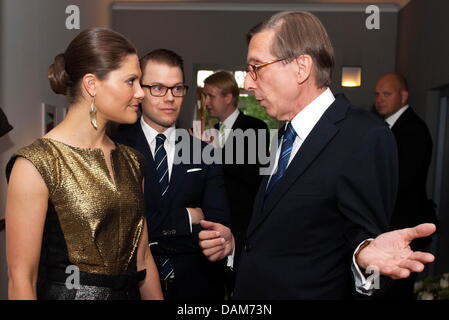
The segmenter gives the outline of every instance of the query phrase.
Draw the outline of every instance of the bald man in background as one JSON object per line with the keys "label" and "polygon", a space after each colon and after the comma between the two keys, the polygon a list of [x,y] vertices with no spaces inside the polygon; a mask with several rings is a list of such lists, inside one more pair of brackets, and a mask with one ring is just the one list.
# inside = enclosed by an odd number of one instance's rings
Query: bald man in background
{"label": "bald man in background", "polygon": [[[404,228],[427,222],[436,223],[435,213],[427,197],[426,188],[427,175],[432,153],[432,140],[427,125],[408,104],[409,95],[407,81],[401,74],[389,73],[382,76],[377,82],[375,89],[375,108],[377,112],[387,123],[391,129],[397,141],[399,165],[399,178],[398,193],[395,208],[391,220],[390,230]],[[392,287],[382,299],[414,299],[414,284],[416,273],[409,278],[396,281]],[[413,241],[411,245],[413,250],[423,251],[429,248],[431,237]]]}

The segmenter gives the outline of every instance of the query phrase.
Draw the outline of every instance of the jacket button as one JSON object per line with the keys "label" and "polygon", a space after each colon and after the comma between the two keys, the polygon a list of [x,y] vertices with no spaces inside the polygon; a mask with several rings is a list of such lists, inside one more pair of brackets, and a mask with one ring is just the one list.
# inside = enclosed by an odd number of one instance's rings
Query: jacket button
{"label": "jacket button", "polygon": [[247,244],[244,246],[244,251],[247,252],[248,252],[252,249],[251,245]]}

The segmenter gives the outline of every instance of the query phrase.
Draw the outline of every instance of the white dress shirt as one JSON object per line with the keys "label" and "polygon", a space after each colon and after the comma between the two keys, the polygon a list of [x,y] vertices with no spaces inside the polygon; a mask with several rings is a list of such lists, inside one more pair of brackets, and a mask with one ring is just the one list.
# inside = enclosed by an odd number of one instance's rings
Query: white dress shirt
{"label": "white dress shirt", "polygon": [[[166,151],[167,155],[167,162],[168,168],[169,180],[170,182],[171,175],[174,159],[175,150],[176,134],[175,126],[174,125],[166,130],[162,133],[167,137],[164,143],[164,147]],[[144,134],[149,145],[153,156],[154,157],[155,150],[156,146],[156,136],[160,133],[154,129],[144,121],[143,117],[141,117],[141,124]]]}
{"label": "white dress shirt", "polygon": [[[224,141],[223,145],[225,144],[228,138],[232,131],[232,128],[236,120],[240,113],[239,109],[237,107],[234,112],[230,115],[222,122],[219,122],[219,128],[223,122],[225,128],[224,133]],[[221,138],[220,136],[220,140],[221,142]]]}
{"label": "white dress shirt", "polygon": [[[297,135],[294,141],[288,164],[289,165],[305,140],[316,124],[325,112],[335,100],[335,98],[329,88],[319,96],[297,114],[291,121],[293,127]],[[276,171],[281,150],[282,142],[278,148],[276,155],[275,162],[271,175]],[[288,122],[284,125],[287,126]]]}
{"label": "white dress shirt", "polygon": [[386,118],[385,121],[389,125],[390,129],[392,128],[395,123],[400,117],[409,107],[408,103],[393,114]]}
{"label": "white dress shirt", "polygon": [[[326,90],[303,109],[291,120],[292,125],[297,135],[294,141],[288,164],[289,165],[305,140],[322,116],[335,100],[334,96],[328,87]],[[356,290],[360,293],[366,295],[370,295],[373,293],[374,279],[369,278],[368,280],[365,278],[355,261],[355,254],[360,246],[365,242],[373,239],[366,239],[355,249],[353,256],[353,263],[351,267],[355,280]],[[271,173],[272,176],[277,167],[282,145],[281,142],[276,153],[275,164]],[[288,122],[284,125],[287,126]],[[267,184],[268,187],[269,182]]]}
{"label": "white dress shirt", "polygon": [[[170,183],[172,169],[174,161],[175,150],[176,134],[176,130],[174,125],[166,130],[162,133],[167,137],[164,143],[164,147],[166,151],[167,155],[167,161],[168,169],[169,181]],[[160,133],[153,128],[144,121],[143,117],[141,117],[141,126],[153,156],[154,157],[156,145],[156,136]],[[192,233],[192,222],[191,215],[188,209],[186,208],[189,219],[190,229]]]}

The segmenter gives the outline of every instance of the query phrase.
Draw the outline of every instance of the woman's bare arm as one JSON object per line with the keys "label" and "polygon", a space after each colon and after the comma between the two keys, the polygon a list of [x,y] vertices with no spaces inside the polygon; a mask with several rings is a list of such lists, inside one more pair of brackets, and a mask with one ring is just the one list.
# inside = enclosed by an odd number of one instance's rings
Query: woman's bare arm
{"label": "woman's bare arm", "polygon": [[140,238],[137,256],[137,267],[138,271],[146,269],[146,276],[145,280],[140,283],[140,288],[141,298],[144,300],[163,300],[163,296],[160,284],[159,274],[155,263],[149,246],[147,226],[146,219],[145,220],[142,233]]}
{"label": "woman's bare arm", "polygon": [[41,248],[42,238],[48,203],[49,193],[44,181],[39,173],[32,163],[24,158],[18,157],[12,170],[9,182],[6,207],[6,247],[9,279],[8,286],[9,299],[36,299],[36,286]]}

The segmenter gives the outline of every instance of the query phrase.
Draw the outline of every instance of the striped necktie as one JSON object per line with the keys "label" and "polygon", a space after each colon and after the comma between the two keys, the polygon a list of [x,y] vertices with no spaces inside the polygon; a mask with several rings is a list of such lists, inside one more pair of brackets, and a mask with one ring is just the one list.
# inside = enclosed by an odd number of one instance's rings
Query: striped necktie
{"label": "striped necktie", "polygon": [[266,190],[265,195],[267,195],[271,192],[273,188],[277,183],[283,176],[287,168],[293,146],[293,143],[296,137],[296,133],[290,121],[287,126],[286,130],[283,136],[282,143],[281,151],[276,172],[271,176],[269,183]]}
{"label": "striped necktie", "polygon": [[169,179],[168,168],[167,155],[166,151],[164,147],[164,143],[167,137],[163,134],[158,134],[156,137],[156,146],[154,158],[155,161],[159,184],[160,184],[162,193],[160,194],[163,196],[165,195],[168,189],[169,185]]}

